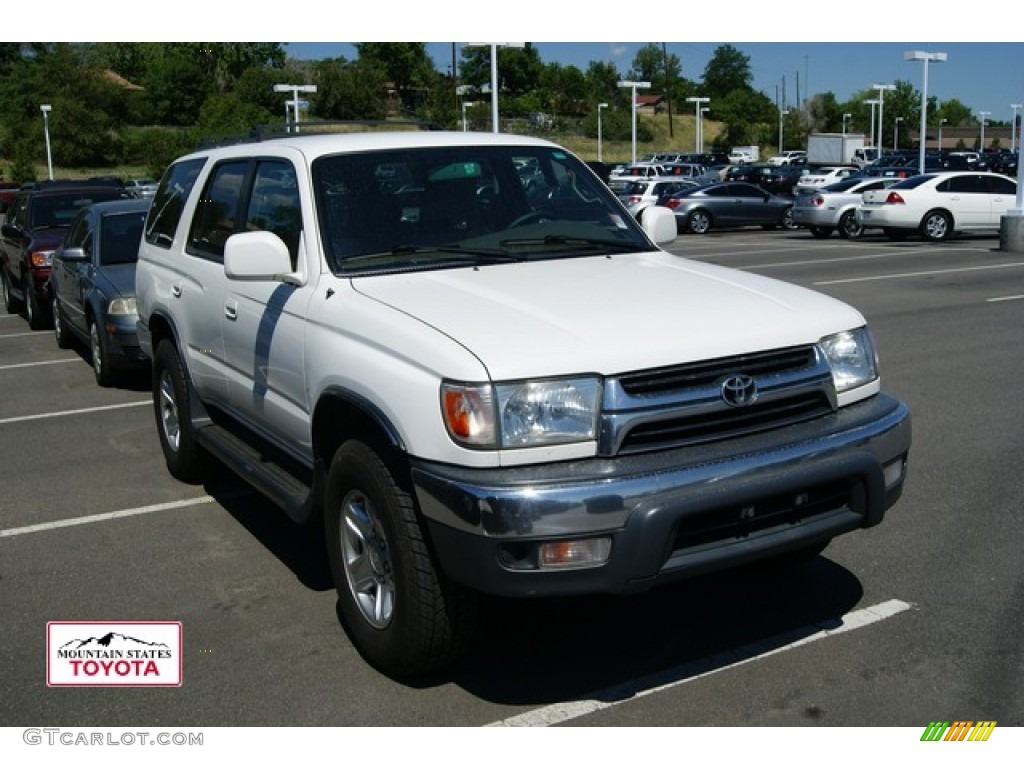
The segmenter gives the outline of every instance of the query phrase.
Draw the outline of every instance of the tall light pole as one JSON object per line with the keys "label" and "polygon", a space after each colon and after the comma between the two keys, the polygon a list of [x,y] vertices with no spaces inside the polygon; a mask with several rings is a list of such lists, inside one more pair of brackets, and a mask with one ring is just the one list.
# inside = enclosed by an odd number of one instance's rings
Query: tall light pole
{"label": "tall light pole", "polygon": [[294,120],[295,132],[299,133],[299,93],[313,93],[317,92],[317,85],[276,84],[272,87],[275,92],[292,93],[292,103],[294,107]]}
{"label": "tall light pole", "polygon": [[1012,130],[1011,137],[1011,151],[1018,149],[1017,120],[1017,111],[1024,108],[1024,105],[1018,103],[1009,105],[1012,111],[1012,119],[1011,126]]}
{"label": "tall light pole", "polygon": [[704,152],[704,140],[703,119],[704,115],[710,111],[710,107],[702,107],[701,110],[700,135],[700,145],[699,152],[702,153]]}
{"label": "tall light pole", "polygon": [[696,132],[695,137],[695,152],[703,152],[702,121],[702,104],[710,102],[710,97],[687,97],[687,101],[693,103],[695,107],[696,126],[695,127]]}
{"label": "tall light pole", "polygon": [[842,131],[843,135],[846,135],[847,129],[847,121],[852,117],[852,113],[844,113],[842,119]]}
{"label": "tall light pole", "polygon": [[875,121],[875,106],[879,103],[877,99],[869,99],[862,102],[865,104],[870,105],[871,109],[870,128],[870,138],[871,146],[878,149],[878,143],[876,143],[875,134],[875,130],[876,126]]}
{"label": "tall light pole", "polygon": [[944,118],[940,118],[938,126],[938,150],[941,158],[942,146],[942,125],[948,122],[948,119]]}
{"label": "tall light pole", "polygon": [[946,62],[948,57],[946,52],[927,52],[918,50],[904,51],[904,61],[923,61],[923,75],[921,105],[919,153],[919,172],[923,174],[925,166],[925,153],[927,118],[928,65],[930,61],[941,62]]}
{"label": "tall light pole", "polygon": [[462,116],[463,132],[467,132],[468,130],[467,114],[466,113],[467,108],[474,106],[476,104],[473,102],[462,102],[461,108]]}
{"label": "tall light pole", "polygon": [[979,111],[978,116],[980,123],[980,133],[979,152],[985,152],[985,131],[986,119],[991,113],[991,111]]}
{"label": "tall light pole", "polygon": [[897,116],[894,120],[894,136],[893,147],[894,151],[898,151],[898,138],[899,124],[903,119],[903,117]]}
{"label": "tall light pole", "polygon": [[597,115],[598,119],[597,124],[597,132],[598,144],[597,161],[602,163],[602,110],[608,107],[608,103],[599,103],[597,106]]}
{"label": "tall light pole", "polygon": [[637,114],[637,88],[650,88],[652,84],[648,81],[620,81],[616,84],[620,87],[631,89],[632,136],[632,156],[631,163],[636,163],[636,136]]}
{"label": "tall light pole", "polygon": [[881,84],[875,83],[872,87],[879,90],[879,97],[878,101],[879,107],[878,134],[878,141],[879,155],[881,155],[882,148],[884,144],[884,92],[888,90],[892,91],[896,90],[896,86],[892,84]]}
{"label": "tall light pole", "polygon": [[42,113],[44,124],[44,134],[47,160],[48,176],[49,180],[53,181],[53,174],[50,139],[48,128],[48,114],[52,109],[51,104],[44,104],[39,106]]}
{"label": "tall light pole", "polygon": [[784,150],[784,132],[783,130],[784,116],[790,114],[790,110],[780,110],[779,115],[779,153],[781,154]]}
{"label": "tall light pole", "polygon": [[500,133],[498,102],[498,76],[497,51],[499,47],[525,48],[525,42],[501,42],[499,43],[467,43],[464,47],[490,47],[491,91],[492,133]]}

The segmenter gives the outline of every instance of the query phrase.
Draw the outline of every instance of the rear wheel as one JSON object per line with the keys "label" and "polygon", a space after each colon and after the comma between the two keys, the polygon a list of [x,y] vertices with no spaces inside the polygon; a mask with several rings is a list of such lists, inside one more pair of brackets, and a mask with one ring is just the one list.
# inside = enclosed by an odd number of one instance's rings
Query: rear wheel
{"label": "rear wheel", "polygon": [[704,234],[708,232],[712,225],[712,220],[711,216],[707,211],[701,210],[697,210],[690,213],[686,222],[686,231],[695,234]]}
{"label": "rear wheel", "polygon": [[794,214],[793,207],[791,206],[784,210],[780,222],[779,222],[783,229],[788,230],[793,230],[798,229],[794,219]]}
{"label": "rear wheel", "polygon": [[857,222],[855,212],[851,210],[843,213],[838,223],[838,231],[840,236],[847,239],[854,239],[860,237],[864,228]]}
{"label": "rear wheel", "polygon": [[946,240],[951,236],[953,228],[953,224],[951,216],[947,212],[935,210],[927,213],[922,220],[920,227],[920,232],[925,239],[936,242]]}
{"label": "rear wheel", "polygon": [[166,340],[159,343],[153,364],[153,399],[160,443],[168,469],[173,476],[185,482],[198,482],[201,478],[202,461],[205,453],[197,442],[191,420],[191,411],[189,403],[189,383],[177,349],[171,341]]}
{"label": "rear wheel", "polygon": [[73,338],[66,324],[66,320],[59,306],[59,300],[55,297],[52,302],[52,309],[55,340],[59,348],[63,349],[67,349],[71,347],[73,343]]}
{"label": "rear wheel", "polygon": [[474,592],[451,582],[437,568],[417,516],[414,500],[395,465],[366,443],[351,439],[336,451],[329,470],[324,510],[328,555],[338,595],[340,613],[354,645],[368,661],[386,673],[400,677],[420,675],[452,662],[469,647],[476,621],[477,596]]}

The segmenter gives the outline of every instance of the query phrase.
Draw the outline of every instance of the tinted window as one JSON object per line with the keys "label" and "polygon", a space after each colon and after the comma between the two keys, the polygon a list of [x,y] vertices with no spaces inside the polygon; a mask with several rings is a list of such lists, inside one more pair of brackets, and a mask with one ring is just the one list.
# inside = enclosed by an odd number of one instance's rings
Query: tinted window
{"label": "tinted window", "polygon": [[1015,182],[1009,178],[1002,176],[991,176],[986,178],[990,194],[1008,195],[1015,196],[1017,192],[1017,186]]}
{"label": "tinted window", "polygon": [[264,230],[272,232],[279,236],[288,247],[294,269],[297,262],[297,255],[302,225],[300,201],[295,170],[290,163],[282,161],[262,161],[257,164],[246,219],[245,230],[250,231]]}
{"label": "tinted window", "polygon": [[174,164],[165,172],[150,209],[145,229],[145,237],[147,242],[167,248],[171,245],[183,211],[185,202],[193,187],[200,171],[205,163],[205,159],[196,159]]}
{"label": "tinted window", "polygon": [[100,245],[99,264],[104,265],[131,263],[136,262],[146,214],[144,210],[130,213],[107,214],[102,217],[100,227]]}
{"label": "tinted window", "polygon": [[971,194],[979,194],[988,192],[988,188],[981,177],[973,175],[957,176],[943,181],[936,186],[936,190],[941,192]]}
{"label": "tinted window", "polygon": [[241,159],[222,163],[212,170],[197,205],[188,238],[187,249],[190,253],[222,259],[226,240],[238,230],[239,208],[249,167],[249,160]]}
{"label": "tinted window", "polygon": [[93,190],[63,194],[48,194],[34,197],[29,208],[28,219],[28,227],[33,229],[51,227],[69,227],[80,210],[96,202],[118,199],[121,195],[118,190],[112,189],[108,191],[99,191]]}

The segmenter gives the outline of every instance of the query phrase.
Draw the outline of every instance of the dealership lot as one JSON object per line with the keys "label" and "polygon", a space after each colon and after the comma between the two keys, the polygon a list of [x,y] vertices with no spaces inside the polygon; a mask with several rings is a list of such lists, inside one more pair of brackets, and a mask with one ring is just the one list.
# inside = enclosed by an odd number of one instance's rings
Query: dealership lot
{"label": "dealership lot", "polygon": [[[907,492],[880,527],[842,537],[815,560],[787,571],[752,569],[685,582],[636,597],[534,602],[487,601],[483,634],[466,664],[408,686],[380,675],[357,655],[339,625],[331,581],[317,532],[294,528],[267,502],[228,475],[202,487],[173,481],[160,454],[145,376],[114,389],[98,389],[83,353],[58,349],[50,332],[32,332],[21,317],[0,315],[0,615],[7,638],[0,681],[0,726],[405,725],[569,724],[578,725],[925,725],[936,719],[996,720],[1001,725],[1024,725],[1024,569],[1018,516],[1024,504],[1024,411],[1016,397],[1024,368],[1019,350],[1024,316],[1024,255],[999,252],[996,237],[960,237],[941,244],[867,236],[857,241],[817,240],[806,233],[747,230],[677,238],[672,252],[805,285],[850,302],[869,318],[881,359],[884,388],[909,403],[915,419]],[[184,680],[180,689],[46,688],[47,621],[182,621]]]}

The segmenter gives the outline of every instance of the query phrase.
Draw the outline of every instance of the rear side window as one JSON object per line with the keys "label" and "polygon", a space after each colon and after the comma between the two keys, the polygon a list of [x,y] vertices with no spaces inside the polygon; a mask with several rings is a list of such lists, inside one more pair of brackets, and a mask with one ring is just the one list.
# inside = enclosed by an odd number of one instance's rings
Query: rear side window
{"label": "rear side window", "polygon": [[185,206],[186,201],[205,162],[205,159],[195,159],[174,164],[165,172],[155,196],[147,218],[144,237],[148,243],[168,249],[172,243]]}

